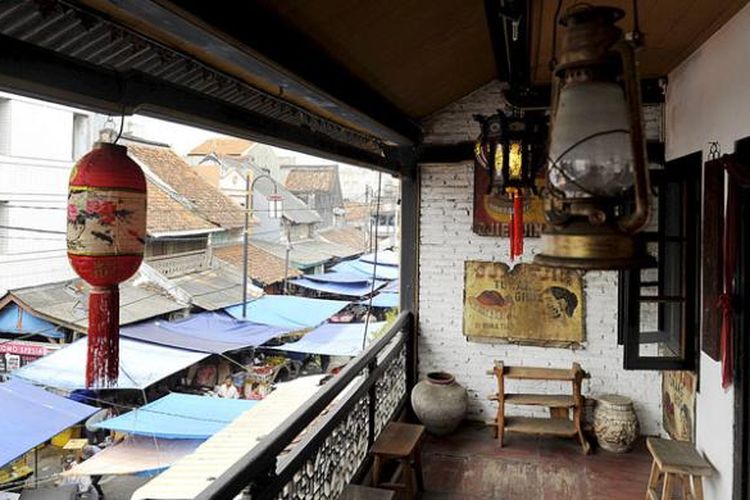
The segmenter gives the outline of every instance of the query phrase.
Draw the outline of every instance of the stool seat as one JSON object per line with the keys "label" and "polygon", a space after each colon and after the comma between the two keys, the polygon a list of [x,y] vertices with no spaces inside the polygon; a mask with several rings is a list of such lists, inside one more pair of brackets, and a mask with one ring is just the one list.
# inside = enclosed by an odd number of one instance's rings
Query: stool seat
{"label": "stool seat", "polygon": [[425,430],[424,426],[420,425],[396,422],[390,422],[382,432],[375,443],[372,449],[372,453],[388,458],[399,458],[406,457],[412,454],[423,437]]}
{"label": "stool seat", "polygon": [[395,491],[357,485],[346,485],[338,500],[395,500]]}
{"label": "stool seat", "polygon": [[680,474],[696,475],[705,477],[713,475],[713,469],[709,463],[696,451],[692,443],[687,442],[649,437],[647,440],[647,446],[652,455],[662,472],[668,472]]}
{"label": "stool seat", "polygon": [[[703,500],[702,478],[713,474],[713,467],[697,452],[692,443],[658,438],[647,438],[647,447],[652,455],[653,462],[646,495],[646,500],[670,500],[672,496],[672,490],[675,480],[681,481],[684,500]],[[663,482],[661,496],[658,492],[657,486],[663,474]]]}
{"label": "stool seat", "polygon": [[[375,488],[380,487],[399,492],[404,499],[415,499],[418,492],[423,490],[420,444],[425,433],[425,428],[421,425],[396,422],[390,422],[383,430],[373,445],[372,451],[373,457],[372,483]],[[396,471],[391,481],[383,481],[381,477],[384,465],[388,460],[397,462]]]}

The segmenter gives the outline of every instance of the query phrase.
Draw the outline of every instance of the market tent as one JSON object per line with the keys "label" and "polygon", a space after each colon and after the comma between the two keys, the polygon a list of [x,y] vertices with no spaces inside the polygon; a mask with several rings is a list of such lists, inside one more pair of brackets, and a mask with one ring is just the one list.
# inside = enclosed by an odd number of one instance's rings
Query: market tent
{"label": "market tent", "polygon": [[[120,359],[120,369],[118,379],[113,387],[106,387],[110,389],[143,389],[210,356],[205,353],[173,348],[125,338],[121,338],[119,343]],[[41,358],[14,371],[12,376],[37,384],[68,390],[85,388],[85,373],[88,337],[85,337],[45,357]]]}
{"label": "market tent", "polygon": [[393,280],[398,278],[400,272],[398,267],[380,264],[377,265],[359,260],[353,261],[346,261],[338,263],[332,269],[337,272],[354,273],[358,273],[366,277],[372,278],[374,272],[376,279],[385,280]]}
{"label": "market tent", "polygon": [[203,312],[174,322],[155,320],[128,326],[121,329],[121,335],[125,337],[168,346],[209,353],[222,353],[247,347],[259,346],[271,339],[289,332],[289,329],[280,328],[272,326],[237,320],[224,313],[210,312]]}
{"label": "market tent", "polygon": [[[371,303],[373,307],[384,308],[395,308],[400,306],[400,301],[398,293],[385,292],[381,292],[373,297]],[[361,303],[365,304],[369,304],[370,302],[369,300],[365,300]]]}
{"label": "market tent", "polygon": [[212,481],[223,474],[280,424],[306,403],[318,390],[324,375],[313,375],[298,378],[289,382],[279,383],[275,389],[254,407],[240,416],[202,444],[192,453],[184,457],[163,473],[157,476],[133,493],[132,500],[180,499],[196,497]]}
{"label": "market tent", "polygon": [[2,413],[0,420],[0,467],[24,454],[29,450],[43,443],[59,433],[85,419],[99,409],[70,400],[29,384],[16,380],[11,380],[0,385],[0,406]]}
{"label": "market tent", "polygon": [[[326,323],[306,334],[297,341],[284,344],[279,346],[269,347],[271,349],[312,354],[348,356],[356,356],[363,350],[366,323]],[[386,322],[377,322],[367,324],[367,334],[370,336],[382,329]]]}
{"label": "market tent", "polygon": [[318,282],[348,284],[357,284],[368,281],[368,277],[364,276],[360,273],[348,272],[325,272],[327,273],[305,275],[304,278]]}
{"label": "market tent", "polygon": [[306,277],[290,281],[292,284],[309,289],[321,292],[352,297],[363,297],[382,287],[386,283],[381,281],[375,281],[374,288],[372,282],[364,278],[359,282],[351,282],[347,283],[339,282],[331,282],[315,281]]}
{"label": "market tent", "polygon": [[39,335],[51,338],[64,338],[64,333],[58,330],[58,326],[43,319],[37,317],[21,308],[13,302],[9,302],[0,312],[0,333],[24,335]]}
{"label": "market tent", "polygon": [[[398,252],[391,250],[385,250],[377,252],[377,264],[382,265],[398,267],[400,258]],[[363,262],[374,264],[376,255],[375,253],[371,253],[362,256],[358,259]]]}
{"label": "market tent", "polygon": [[241,414],[253,407],[258,402],[247,400],[232,399],[175,393],[171,393],[166,396],[120,416],[100,422],[94,427],[132,434],[167,439],[206,439],[214,434]]}
{"label": "market tent", "polygon": [[390,282],[384,287],[380,290],[381,294],[383,292],[388,292],[399,293],[400,291],[400,280],[395,280]]}
{"label": "market tent", "polygon": [[[256,323],[297,330],[314,327],[322,323],[332,316],[344,309],[351,302],[345,301],[318,299],[284,295],[267,295],[247,303],[247,320]],[[242,319],[242,304],[224,309],[234,318]]]}
{"label": "market tent", "polygon": [[136,436],[130,436],[121,442],[104,449],[90,458],[75,465],[70,469],[62,473],[63,476],[75,476],[145,474],[152,474],[168,468],[178,460],[193,452],[205,440],[198,440],[182,439],[178,440]]}

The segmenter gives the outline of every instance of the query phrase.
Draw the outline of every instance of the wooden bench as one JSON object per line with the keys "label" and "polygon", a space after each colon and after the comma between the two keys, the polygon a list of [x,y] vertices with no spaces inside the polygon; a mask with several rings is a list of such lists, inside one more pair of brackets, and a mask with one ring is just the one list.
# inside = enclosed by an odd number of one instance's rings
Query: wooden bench
{"label": "wooden bench", "polygon": [[[702,478],[713,474],[713,467],[697,452],[692,443],[687,442],[648,437],[647,446],[653,457],[653,462],[646,495],[646,500],[670,500],[675,479],[681,479],[683,490],[683,499],[688,500],[704,500]],[[662,475],[664,476],[661,496],[658,492],[658,484]]]}
{"label": "wooden bench", "polygon": [[[512,432],[537,435],[550,435],[568,437],[578,437],[584,454],[590,453],[590,446],[582,431],[581,423],[584,404],[584,399],[581,394],[581,381],[588,376],[576,362],[571,369],[562,369],[535,367],[506,366],[501,362],[496,362],[493,370],[487,373],[496,376],[498,388],[497,393],[489,396],[490,400],[497,401],[498,409],[495,421],[487,423],[495,428],[495,434],[502,447],[505,432]],[[508,393],[505,389],[506,379],[550,381],[571,381],[571,394],[561,394]],[[507,405],[519,405],[540,406],[549,408],[550,418],[523,417],[510,417],[505,415]],[[571,409],[573,414],[572,421],[570,417]]]}
{"label": "wooden bench", "polygon": [[[422,474],[420,445],[425,433],[425,426],[396,422],[390,422],[382,432],[374,444],[372,450],[374,458],[372,476],[372,480],[374,488],[383,488],[402,493],[405,499],[415,499],[418,492],[424,490]],[[396,470],[389,481],[382,481],[381,476],[385,461],[394,460],[398,462]]]}

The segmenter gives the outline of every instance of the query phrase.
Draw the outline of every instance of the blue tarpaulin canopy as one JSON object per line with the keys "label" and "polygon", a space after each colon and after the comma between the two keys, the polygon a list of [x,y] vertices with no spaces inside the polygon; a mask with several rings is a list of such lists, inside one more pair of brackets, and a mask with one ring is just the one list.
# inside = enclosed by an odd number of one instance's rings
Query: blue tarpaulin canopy
{"label": "blue tarpaulin canopy", "polygon": [[166,396],[120,416],[95,424],[100,428],[138,435],[169,439],[207,439],[231,422],[241,414],[253,407],[258,402],[249,400],[230,399],[175,393],[171,393]]}
{"label": "blue tarpaulin canopy", "polygon": [[399,268],[394,266],[384,265],[379,263],[377,266],[371,263],[364,262],[360,260],[356,260],[354,261],[345,261],[335,265],[332,269],[337,272],[354,273],[358,273],[368,278],[372,278],[374,269],[376,268],[375,278],[383,280],[393,280],[399,278]]}
{"label": "blue tarpaulin canopy", "polygon": [[365,282],[368,282],[368,278],[360,273],[348,272],[327,272],[327,273],[307,275],[303,276],[307,279],[318,282],[348,284],[356,284]]}
{"label": "blue tarpaulin canopy", "polygon": [[0,421],[0,467],[24,454],[31,449],[43,443],[69,427],[87,418],[99,409],[58,396],[43,389],[17,380],[11,380],[0,385],[0,406],[2,410]]}
{"label": "blue tarpaulin canopy", "polygon": [[[365,332],[365,323],[326,323],[306,334],[299,340],[270,348],[279,350],[312,354],[351,356],[356,356],[362,351]],[[379,331],[386,323],[381,322],[367,324],[367,332],[368,336]]]}
{"label": "blue tarpaulin canopy", "polygon": [[381,289],[380,290],[381,294],[383,292],[388,292],[399,293],[400,291],[400,280],[395,280],[390,282],[387,285]]}
{"label": "blue tarpaulin canopy", "polygon": [[[331,282],[314,281],[306,277],[290,281],[292,284],[317,291],[334,294],[353,297],[362,297],[370,294],[373,290],[372,283],[366,279],[362,279],[362,281],[353,283]],[[374,290],[377,290],[386,283],[376,280]]]}
{"label": "blue tarpaulin canopy", "polygon": [[[322,323],[332,316],[344,309],[350,302],[344,301],[317,299],[283,295],[268,295],[247,303],[247,314],[246,321],[296,330],[314,327]],[[242,319],[242,304],[224,309],[234,318]]]}
{"label": "blue tarpaulin canopy", "polygon": [[26,311],[20,308],[17,304],[10,302],[0,312],[0,333],[10,334],[27,335],[35,334],[51,338],[64,338],[64,333],[60,332],[57,326],[47,321],[37,317]]}
{"label": "blue tarpaulin canopy", "polygon": [[[119,377],[113,389],[142,389],[196,363],[209,356],[205,353],[173,348],[125,338],[121,338],[119,343],[120,365]],[[13,376],[36,384],[69,390],[85,388],[85,374],[87,354],[87,336],[66,347],[15,370]]]}
{"label": "blue tarpaulin canopy", "polygon": [[[372,298],[372,306],[382,308],[395,308],[400,306],[399,293],[381,292]],[[369,300],[365,300],[361,303],[365,304],[369,304]]]}
{"label": "blue tarpaulin canopy", "polygon": [[168,346],[209,353],[221,353],[247,347],[258,346],[275,337],[288,333],[289,329],[237,320],[224,313],[210,312],[203,312],[184,319],[172,322],[159,320],[151,321],[125,327],[121,329],[121,335],[130,338]]}

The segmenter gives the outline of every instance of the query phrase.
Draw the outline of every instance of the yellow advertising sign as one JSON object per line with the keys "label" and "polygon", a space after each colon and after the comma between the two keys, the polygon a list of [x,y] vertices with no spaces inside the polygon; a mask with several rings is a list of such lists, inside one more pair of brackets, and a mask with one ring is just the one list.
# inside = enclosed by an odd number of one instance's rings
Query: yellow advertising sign
{"label": "yellow advertising sign", "polygon": [[465,284],[463,329],[465,336],[486,339],[501,339],[508,342],[553,346],[562,346],[579,344],[585,340],[584,323],[584,300],[581,274],[577,271],[526,264],[518,264],[512,269],[503,263],[474,261],[467,261],[465,265]]}

